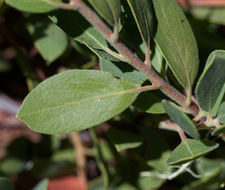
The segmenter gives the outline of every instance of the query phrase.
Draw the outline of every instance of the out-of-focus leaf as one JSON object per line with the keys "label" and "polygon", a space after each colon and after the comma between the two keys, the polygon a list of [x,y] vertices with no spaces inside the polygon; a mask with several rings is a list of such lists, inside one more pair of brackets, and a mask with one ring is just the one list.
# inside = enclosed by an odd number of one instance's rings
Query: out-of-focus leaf
{"label": "out-of-focus leaf", "polygon": [[210,141],[205,141],[207,140],[201,141],[193,139],[188,139],[187,141],[183,142],[172,152],[170,157],[167,162],[168,164],[172,165],[183,164],[190,161],[194,160],[209,153],[217,148],[218,148],[219,145],[214,142]]}
{"label": "out-of-focus leaf", "polygon": [[213,160],[202,158],[197,163],[197,167],[198,173],[201,177],[197,180],[196,180],[182,188],[182,190],[211,190],[218,189],[218,188],[223,182],[225,178],[225,165],[224,161],[219,159]]}
{"label": "out-of-focus leaf", "polygon": [[[99,168],[100,168],[101,172],[102,172],[103,178],[102,182],[100,183],[100,187],[104,186],[103,187],[103,189],[107,189],[109,188],[110,178],[111,180],[110,176],[109,167],[108,169],[107,164],[104,156],[103,149],[100,144],[98,138],[94,129],[95,128],[91,128],[90,130],[89,128],[90,134],[94,143],[95,147],[96,160]],[[107,150],[108,152],[108,149]]]}
{"label": "out-of-focus leaf", "polygon": [[72,163],[64,160],[60,161],[53,161],[48,159],[44,160],[38,159],[39,160],[34,160],[34,166],[31,170],[32,174],[37,178],[41,179],[46,178],[52,178],[61,176],[70,174],[74,174],[73,173],[75,169],[75,164],[70,164]]}
{"label": "out-of-focus leaf", "polygon": [[[145,160],[147,165],[153,168],[157,171],[161,173],[169,172],[170,171],[170,167],[167,163],[167,161],[170,155],[170,151],[168,145],[166,141],[157,130],[152,127],[147,126],[145,126],[140,127],[140,128],[144,137],[144,140],[145,144],[143,144],[144,149],[144,153],[140,153]],[[140,151],[141,149],[143,147],[140,147]]]}
{"label": "out-of-focus leaf", "polygon": [[178,80],[185,88],[190,89],[194,81],[197,74],[199,61],[198,58],[198,50],[195,38],[192,31],[190,26],[182,10],[174,0],[167,1],[163,0],[153,0],[153,3],[158,25],[156,31],[155,40],[157,44],[160,48],[167,62],[174,74]]}
{"label": "out-of-focus leaf", "polygon": [[225,102],[224,102],[220,105],[218,113],[218,117],[219,121],[222,121],[220,122],[225,123]]}
{"label": "out-of-focus leaf", "polygon": [[116,187],[109,189],[112,190],[155,190],[159,188],[163,183],[165,181],[164,179],[160,179],[159,177],[152,175],[153,176],[148,176],[140,177],[137,182],[137,187],[129,183],[123,182],[125,183],[123,183],[119,186],[115,188]]}
{"label": "out-of-focus leaf", "polygon": [[0,171],[8,175],[11,175],[16,174],[22,171],[23,167],[24,167],[25,163],[24,161],[17,158],[9,158],[11,157],[4,159],[6,160],[1,161],[0,166]]}
{"label": "out-of-focus leaf", "polygon": [[121,8],[120,0],[88,0],[95,9],[107,22],[113,26],[115,23],[119,21],[119,19]]}
{"label": "out-of-focus leaf", "polygon": [[43,180],[36,185],[32,190],[47,190],[48,186],[48,179],[45,179]]}
{"label": "out-of-focus leaf", "polygon": [[101,176],[96,179],[92,180],[89,184],[88,190],[104,190],[104,178]]}
{"label": "out-of-focus leaf", "polygon": [[155,91],[147,92],[142,92],[137,98],[133,104],[134,106],[142,111],[144,111],[151,114],[160,114],[165,113],[165,109],[163,108],[162,101],[165,97],[160,91],[156,90]]}
{"label": "out-of-focus leaf", "polygon": [[217,136],[221,134],[225,134],[225,125],[220,127],[219,127],[213,130],[212,135]]}
{"label": "out-of-focus leaf", "polygon": [[170,117],[173,122],[174,122],[181,127],[184,131],[185,132],[192,137],[196,139],[199,139],[199,134],[194,124],[193,123],[185,113],[179,110],[175,104],[171,102],[165,101],[163,101],[163,104],[164,108]]}
{"label": "out-of-focus leaf", "polygon": [[14,190],[14,187],[12,181],[11,182],[8,178],[0,177],[0,189],[3,190]]}
{"label": "out-of-focus leaf", "polygon": [[3,72],[7,72],[11,69],[12,65],[8,62],[0,58],[0,73]]}
{"label": "out-of-focus leaf", "polygon": [[134,100],[138,94],[138,92],[132,92],[131,89],[137,89],[136,85],[125,79],[121,80],[116,79],[109,73],[93,70],[70,70],[51,77],[43,82],[30,93],[25,99],[17,115],[17,117],[23,121],[34,130],[40,132],[49,134],[66,133],[73,131],[80,131],[92,127],[105,121],[115,116],[125,110]]}
{"label": "out-of-focus leaf", "polygon": [[100,59],[100,66],[101,70],[106,71],[111,73],[115,76],[120,78],[124,78],[129,80],[136,84],[142,84],[147,78],[144,74],[140,72],[127,63],[123,62],[117,62],[115,63],[111,61],[103,59]]}
{"label": "out-of-focus leaf", "polygon": [[53,162],[54,161],[68,161],[72,163],[74,163],[76,156],[76,155],[73,148],[71,149],[69,149],[59,150],[54,153],[51,158]]}
{"label": "out-of-focus leaf", "polygon": [[211,112],[218,99],[220,94],[223,89],[225,82],[225,74],[224,76],[225,68],[225,51],[221,50],[217,50],[210,54],[210,55],[208,59],[204,70],[198,82],[195,90],[196,96],[196,97],[201,108],[203,110],[207,112]]}
{"label": "out-of-focus leaf", "polygon": [[[11,6],[22,11],[24,11],[34,13],[43,13],[48,12],[57,8],[43,0],[5,0],[6,3]],[[57,2],[61,2],[61,0],[52,0],[50,1]]]}
{"label": "out-of-focus leaf", "polygon": [[191,9],[191,13],[195,18],[203,20],[206,20],[211,23],[220,24],[225,25],[225,8],[223,7],[192,7]]}
{"label": "out-of-focus leaf", "polygon": [[[81,16],[76,12],[75,11],[71,11],[65,10],[67,11],[61,10],[59,10],[52,12],[49,14],[50,19],[56,24],[66,33],[75,40],[83,44],[83,40],[93,47],[94,48],[101,49],[108,46],[107,45],[106,41],[104,38],[98,31],[97,29],[93,27]],[[77,23],[79,24],[74,24]]]}
{"label": "out-of-focus leaf", "polygon": [[166,179],[162,179],[156,176],[153,175],[151,176],[140,177],[138,182],[139,186],[140,187],[136,190],[142,189],[140,190],[155,190],[159,188],[163,183],[165,180]]}
{"label": "out-of-focus leaf", "polygon": [[107,133],[110,139],[113,143],[118,151],[120,151],[126,149],[134,148],[139,147],[142,143],[142,139],[139,135],[133,134],[129,132],[124,132],[115,128],[110,128],[110,129]]}
{"label": "out-of-focus leaf", "polygon": [[131,9],[137,25],[140,33],[144,42],[149,46],[150,44],[150,36],[153,32],[153,17],[151,9],[151,2],[147,0],[127,0],[129,5]]}
{"label": "out-of-focus leaf", "polygon": [[29,32],[34,42],[35,47],[36,47],[47,64],[50,64],[62,55],[66,49],[68,45],[68,41],[66,35],[59,27],[45,19],[41,19],[44,17],[42,17],[37,19],[32,19],[27,26]]}
{"label": "out-of-focus leaf", "polygon": [[170,167],[167,163],[167,159],[168,160],[171,154],[172,153],[168,150],[163,152],[162,152],[160,156],[160,158],[152,159],[148,161],[147,160],[147,164],[159,172],[163,173],[168,172],[171,170],[171,165]]}

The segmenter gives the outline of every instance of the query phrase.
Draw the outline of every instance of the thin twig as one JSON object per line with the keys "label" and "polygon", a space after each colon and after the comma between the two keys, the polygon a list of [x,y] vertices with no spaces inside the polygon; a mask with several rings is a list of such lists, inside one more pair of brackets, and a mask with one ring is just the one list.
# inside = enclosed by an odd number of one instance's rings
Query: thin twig
{"label": "thin twig", "polygon": [[164,121],[160,122],[159,127],[159,128],[168,130],[175,131],[179,134],[180,137],[182,142],[188,141],[187,140],[187,138],[184,132],[181,127],[174,123],[168,120],[166,121]]}
{"label": "thin twig", "polygon": [[[121,42],[112,40],[113,33],[97,15],[89,8],[85,5],[82,0],[71,0],[70,7],[71,5],[71,9],[77,10],[80,14],[90,22],[93,26],[97,28],[100,33],[105,37],[107,41],[113,45],[125,59],[137,69],[145,74],[155,86],[160,86],[160,90],[169,97],[175,101],[182,106],[187,107],[187,98],[173,87],[170,85],[165,81],[155,72],[153,68],[149,67],[149,65],[147,65],[138,58]],[[190,108],[192,114],[196,115],[197,113],[195,108],[194,110],[193,105],[188,107]]]}
{"label": "thin twig", "polygon": [[78,132],[72,132],[74,133],[70,133],[71,140],[74,146],[74,147],[76,154],[77,171],[79,177],[84,181],[85,187],[86,190],[88,189],[88,184],[85,170],[86,162],[85,150],[82,143]]}
{"label": "thin twig", "polygon": [[[184,107],[187,107],[193,115],[197,115],[199,110],[195,108],[198,106],[193,103],[193,104],[189,106],[189,102],[187,101],[187,97],[186,97],[169,84],[158,75],[153,68],[143,62],[130,51],[123,43],[118,40],[113,39],[114,34],[104,22],[100,19],[98,15],[94,12],[81,0],[70,0],[70,4],[66,4],[66,9],[69,9],[76,10],[88,21],[100,32],[111,45],[115,47],[122,56],[131,64],[137,69],[146,75],[151,82],[152,82],[154,86],[156,86],[160,87],[160,90],[169,97],[180,105]],[[59,8],[64,8],[60,6],[59,6]],[[49,1],[51,0],[46,0]]]}
{"label": "thin twig", "polygon": [[144,63],[150,67],[151,67],[151,63],[150,54],[150,43],[148,43],[146,47],[146,51],[145,62]]}

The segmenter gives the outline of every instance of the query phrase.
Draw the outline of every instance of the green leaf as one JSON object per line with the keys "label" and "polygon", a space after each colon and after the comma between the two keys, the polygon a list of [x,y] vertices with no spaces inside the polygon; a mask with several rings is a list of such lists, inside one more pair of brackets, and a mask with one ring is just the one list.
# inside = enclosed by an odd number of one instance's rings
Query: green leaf
{"label": "green leaf", "polygon": [[198,50],[195,38],[192,31],[190,26],[182,10],[174,0],[167,1],[163,0],[152,0],[153,3],[158,25],[156,31],[155,40],[157,44],[160,48],[168,64],[176,77],[181,84],[186,88],[190,90],[193,83],[196,77],[197,72],[199,63],[198,56]]}
{"label": "green leaf", "polygon": [[76,159],[76,154],[73,148],[69,149],[65,149],[57,151],[54,151],[56,152],[52,155],[51,160],[54,161],[62,161],[64,160],[69,162],[74,163],[75,157]]}
{"label": "green leaf", "polygon": [[104,178],[101,176],[97,178],[91,181],[90,180],[88,187],[89,185],[88,190],[104,190]]}
{"label": "green leaf", "polygon": [[10,71],[12,67],[11,63],[1,58],[0,59],[0,73],[5,72],[6,72]]}
{"label": "green leaf", "polygon": [[224,181],[224,174],[225,168],[224,161],[219,159],[209,159],[203,158],[196,162],[197,166],[198,173],[201,175],[201,179],[200,177],[199,180],[196,180],[188,184],[183,190],[213,190],[218,189],[221,183],[221,181]]}
{"label": "green leaf", "polygon": [[103,59],[103,60],[107,60],[112,61],[119,62],[120,60],[114,57],[110,54],[102,50],[95,48],[94,48],[84,40],[83,42],[91,51],[97,55],[100,60]]}
{"label": "green leaf", "polygon": [[220,106],[218,112],[218,117],[219,121],[222,121],[220,122],[225,123],[225,102],[223,102]]}
{"label": "green leaf", "polygon": [[[100,185],[100,190],[103,185],[103,189],[108,189],[111,178],[110,174],[109,169],[107,166],[106,157],[104,157],[110,155],[111,152],[109,152],[109,146],[106,146],[109,144],[106,141],[100,142],[97,136],[94,128],[90,128],[92,129],[89,129],[90,134],[92,138],[95,148],[95,153],[96,161],[98,166],[101,171],[103,178],[103,179],[99,185]],[[104,154],[104,152],[106,152],[109,154]],[[103,147],[102,143],[103,144],[104,142],[104,147]]]}
{"label": "green leaf", "polygon": [[[48,12],[57,8],[51,5],[50,5],[43,0],[5,0],[6,3],[11,6],[22,11],[24,11],[34,13],[43,13]],[[50,1],[57,2],[61,2],[61,0],[52,0]]]}
{"label": "green leaf", "polygon": [[211,114],[212,116],[216,116],[219,108],[221,104],[221,103],[224,99],[225,89],[225,85],[224,85],[217,99],[215,104],[212,109]]}
{"label": "green leaf", "polygon": [[48,179],[45,179],[43,180],[36,185],[32,190],[47,190],[48,186]]}
{"label": "green leaf", "polygon": [[173,165],[179,164],[183,164],[190,161],[194,160],[209,153],[217,148],[218,148],[219,145],[214,142],[210,141],[205,141],[207,140],[201,141],[193,139],[188,139],[187,141],[183,142],[172,152],[170,157],[167,162],[168,164]]}
{"label": "green leaf", "polygon": [[[157,171],[161,173],[170,172],[171,168],[172,167],[167,164],[167,160],[168,160],[171,154],[171,151],[167,150],[168,151],[161,152],[160,158],[156,158],[148,161],[147,164],[153,168]],[[151,154],[151,150],[149,153]]]}
{"label": "green leaf", "polygon": [[137,190],[141,189],[142,190],[155,190],[161,187],[159,186],[162,186],[163,182],[164,184],[165,179],[160,178],[157,176],[155,176],[154,174],[151,176],[140,177],[138,181],[139,187]]}
{"label": "green leaf", "polygon": [[35,131],[48,134],[53,134],[66,133],[74,131],[78,131],[95,126],[115,116],[125,110],[134,100],[139,93],[131,91],[131,89],[137,89],[136,85],[124,79],[120,80],[116,79],[110,74],[102,71],[90,70],[71,70],[56,75],[44,81],[38,86],[26,97],[18,114],[17,115],[18,118],[23,121]]}
{"label": "green leaf", "polygon": [[225,125],[222,126],[217,128],[213,130],[212,134],[213,136],[217,136],[221,134],[225,134]]}
{"label": "green leaf", "polygon": [[8,178],[0,177],[0,189],[3,190],[14,190],[13,184]]}
{"label": "green leaf", "polygon": [[[159,47],[155,44],[155,46],[151,46],[150,53],[151,60],[151,64],[156,71],[161,74],[163,74],[163,73],[165,69],[165,67],[164,69],[165,65],[166,67],[164,58]],[[140,48],[142,53],[145,54],[146,54],[146,46],[144,42],[139,46]]]}
{"label": "green leaf", "polygon": [[39,159],[41,158],[34,160],[34,167],[32,167],[31,171],[32,175],[39,179],[42,178],[52,178],[60,176],[64,176],[73,173],[75,166],[75,165],[70,163],[70,162],[64,160],[60,161],[54,161],[47,159]]}
{"label": "green leaf", "polygon": [[31,19],[30,23],[27,26],[29,32],[34,42],[35,47],[37,48],[43,58],[46,62],[48,64],[52,63],[54,61],[62,55],[66,49],[68,45],[68,42],[66,34],[62,31],[59,27],[45,19],[39,17],[35,19]]}
{"label": "green leaf", "polygon": [[7,158],[2,161],[1,160],[0,168],[1,172],[6,173],[4,174],[11,175],[16,174],[22,171],[23,167],[24,167],[25,163],[24,161],[15,157],[11,157]]}
{"label": "green leaf", "polygon": [[138,109],[147,113],[154,114],[161,114],[165,113],[165,109],[163,108],[162,101],[165,97],[160,91],[156,90],[155,91],[147,92],[142,92],[137,98],[133,104]]}
{"label": "green leaf", "polygon": [[173,122],[174,122],[181,127],[184,131],[185,132],[192,137],[196,139],[199,139],[199,134],[194,124],[193,123],[186,114],[179,110],[175,104],[171,102],[165,101],[163,101],[163,104],[164,108],[170,117]]}
{"label": "green leaf", "polygon": [[144,147],[144,155],[142,151],[141,154],[141,155],[145,160],[146,164],[151,167],[155,170],[161,173],[169,172],[170,171],[170,167],[167,163],[166,161],[167,161],[170,155],[170,151],[168,145],[168,144],[161,134],[158,132],[160,131],[152,127],[146,126],[141,126],[140,128],[142,132],[142,134],[141,134],[144,138],[145,140],[143,146],[139,148],[142,149],[140,148]]}
{"label": "green leaf", "polygon": [[225,25],[225,8],[221,6],[222,7],[204,7],[200,6],[202,7],[192,7],[191,12],[194,17],[201,20],[206,20],[211,23],[218,24],[220,24]]}
{"label": "green leaf", "polygon": [[131,81],[136,84],[142,84],[147,78],[144,74],[140,72],[127,63],[123,62],[117,62],[115,63],[111,61],[103,59],[100,59],[100,66],[101,70],[109,72],[113,74],[114,76],[127,79]]}
{"label": "green leaf", "polygon": [[113,26],[114,24],[118,22],[120,14],[121,9],[120,0],[88,0],[95,9],[107,22]]}
{"label": "green leaf", "polygon": [[207,112],[211,112],[211,111],[216,103],[218,98],[219,98],[220,94],[223,89],[225,82],[225,74],[224,76],[225,68],[225,51],[221,50],[217,50],[210,54],[210,55],[208,59],[204,70],[198,81],[195,91],[197,100],[202,110],[206,111]]}
{"label": "green leaf", "polygon": [[[59,10],[52,12],[49,14],[50,19],[56,24],[66,33],[73,39],[81,43],[84,41],[93,47],[93,48],[102,49],[107,46],[106,40],[104,38],[98,31],[97,29],[92,26],[80,15],[76,12],[74,11],[62,10]],[[75,24],[75,23],[79,23],[80,24]]]}
{"label": "green leaf", "polygon": [[134,148],[139,147],[142,143],[142,138],[138,135],[128,132],[124,132],[115,128],[110,128],[107,134],[115,146],[118,152],[123,150],[126,149]]}
{"label": "green leaf", "polygon": [[127,0],[129,5],[131,9],[137,25],[140,33],[144,42],[148,45],[149,45],[150,41],[150,36],[153,32],[153,17],[151,9],[151,4],[149,0]]}

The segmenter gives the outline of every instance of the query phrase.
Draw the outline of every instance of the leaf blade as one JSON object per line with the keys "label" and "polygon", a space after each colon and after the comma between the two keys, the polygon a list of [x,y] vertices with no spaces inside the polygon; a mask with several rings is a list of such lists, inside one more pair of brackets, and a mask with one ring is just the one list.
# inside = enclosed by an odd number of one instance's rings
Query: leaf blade
{"label": "leaf blade", "polygon": [[163,106],[166,111],[172,120],[173,121],[181,127],[184,131],[185,132],[192,137],[196,139],[199,139],[199,134],[196,128],[192,122],[185,113],[182,112],[178,109],[177,108],[175,104],[171,102],[163,101]]}
{"label": "leaf blade", "polygon": [[[44,1],[44,0],[12,0],[5,0],[6,3],[11,6],[22,11],[24,11],[34,13],[43,13],[48,12],[55,9],[57,8],[45,2]],[[61,0],[51,0],[54,2],[61,2]]]}
{"label": "leaf blade", "polygon": [[17,117],[23,121],[34,130],[43,133],[50,134],[67,133],[73,131],[77,131],[92,127],[105,121],[120,113],[130,105],[138,94],[139,92],[131,93],[130,89],[134,89],[138,86],[128,81],[115,79],[111,74],[100,71],[90,70],[72,70],[61,73],[50,78],[43,82],[26,97],[18,114]]}
{"label": "leaf blade", "polygon": [[[102,49],[107,46],[106,40],[104,38],[97,29],[92,26],[80,15],[76,12],[74,11],[56,10],[58,11],[50,12],[49,16],[53,23],[57,25],[74,40],[78,42],[83,44],[83,40],[84,41],[91,45],[93,48]],[[74,23],[80,23],[75,25]]]}
{"label": "leaf blade", "polygon": [[211,141],[201,141],[193,139],[189,139],[185,142],[182,142],[171,154],[170,158],[168,159],[167,163],[171,165],[182,164],[198,158],[207,154],[212,151],[216,149],[219,145]]}
{"label": "leaf blade", "polygon": [[207,112],[211,112],[211,111],[216,103],[218,98],[219,98],[220,94],[223,89],[225,82],[225,77],[223,73],[225,72],[225,51],[221,50],[217,50],[213,52],[212,52],[209,57],[208,59],[204,70],[198,81],[195,91],[197,99],[201,109]]}
{"label": "leaf blade", "polygon": [[134,17],[140,33],[143,40],[148,46],[150,42],[150,34],[154,33],[153,32],[153,18],[152,11],[150,11],[151,7],[150,1],[146,0],[127,0],[132,12]]}
{"label": "leaf blade", "polygon": [[43,58],[46,62],[48,66],[50,64],[53,62],[63,54],[66,49],[68,45],[68,42],[66,34],[57,26],[42,17],[40,19],[38,16],[38,19],[31,19],[27,26],[28,31],[32,38],[34,42],[35,47],[36,47]]}
{"label": "leaf blade", "polygon": [[154,9],[157,19],[158,25],[157,30],[155,36],[155,40],[157,44],[160,48],[168,64],[172,70],[174,74],[182,86],[190,90],[193,83],[196,77],[198,69],[198,50],[195,38],[187,19],[184,14],[182,10],[174,0],[169,1],[159,0],[153,0]]}
{"label": "leaf blade", "polygon": [[113,26],[114,25],[118,22],[120,14],[120,8],[121,10],[120,4],[120,0],[89,0],[90,3],[95,9],[107,22]]}

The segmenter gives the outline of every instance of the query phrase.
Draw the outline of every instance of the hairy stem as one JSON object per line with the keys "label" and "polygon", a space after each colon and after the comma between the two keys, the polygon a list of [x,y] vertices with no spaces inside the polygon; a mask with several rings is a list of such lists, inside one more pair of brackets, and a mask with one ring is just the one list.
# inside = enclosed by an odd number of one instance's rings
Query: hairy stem
{"label": "hairy stem", "polygon": [[187,140],[187,138],[184,132],[181,127],[180,127],[176,124],[168,120],[169,121],[164,121],[160,122],[159,127],[159,128],[168,130],[175,131],[179,134],[180,137],[182,142],[188,141]]}
{"label": "hairy stem", "polygon": [[[108,42],[112,44],[123,57],[132,65],[137,69],[145,74],[148,78],[153,84],[155,86],[159,86],[161,91],[169,97],[180,105],[185,107],[189,106],[187,104],[187,98],[173,87],[170,85],[165,81],[157,74],[153,68],[146,64],[133,54],[123,43],[119,41],[115,41],[114,36],[114,34],[104,22],[81,0],[70,0],[69,4],[70,8],[76,10],[100,32],[105,38]],[[195,115],[198,113],[198,109],[195,108],[197,107],[192,105],[188,107],[188,108],[193,115]]]}

